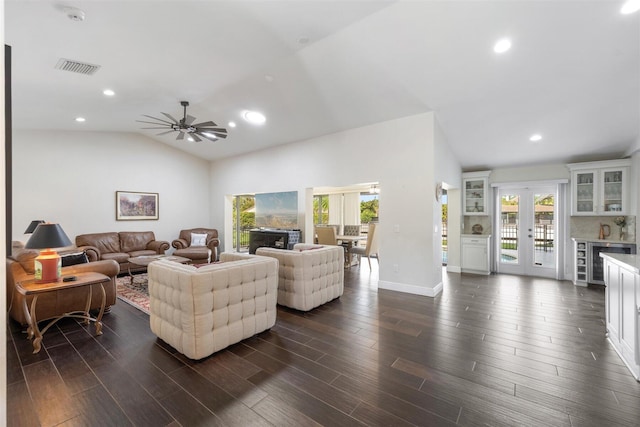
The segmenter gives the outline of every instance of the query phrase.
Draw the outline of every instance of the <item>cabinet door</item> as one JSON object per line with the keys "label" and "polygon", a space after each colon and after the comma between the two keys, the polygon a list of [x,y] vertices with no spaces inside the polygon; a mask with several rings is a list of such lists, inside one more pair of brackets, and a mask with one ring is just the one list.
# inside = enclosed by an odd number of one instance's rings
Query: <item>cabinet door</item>
{"label": "cabinet door", "polygon": [[605,281],[606,285],[605,292],[606,314],[606,325],[609,338],[615,343],[619,343],[620,323],[620,299],[621,295],[620,290],[619,272],[620,270],[618,266],[608,261],[605,261]]}
{"label": "cabinet door", "polygon": [[620,316],[621,320],[620,331],[620,341],[623,354],[627,360],[635,360],[635,353],[637,337],[637,318],[635,296],[635,274],[630,270],[621,267],[619,270],[619,279],[621,294],[621,311]]}
{"label": "cabinet door", "polygon": [[466,269],[487,272],[489,271],[487,246],[484,242],[478,243],[465,243],[463,240],[462,251],[462,260],[463,268]]}
{"label": "cabinet door", "polygon": [[464,179],[464,215],[487,215],[487,179],[483,178],[471,179]]}
{"label": "cabinet door", "polygon": [[600,202],[598,208],[601,214],[616,215],[625,215],[628,208],[626,201],[626,194],[627,190],[625,182],[628,180],[627,174],[628,168],[617,168],[615,169],[604,169],[600,171]]}
{"label": "cabinet door", "polygon": [[573,215],[593,215],[597,210],[597,199],[598,175],[596,170],[584,170],[582,171],[575,171],[572,178],[574,183],[573,188],[573,201],[572,205]]}

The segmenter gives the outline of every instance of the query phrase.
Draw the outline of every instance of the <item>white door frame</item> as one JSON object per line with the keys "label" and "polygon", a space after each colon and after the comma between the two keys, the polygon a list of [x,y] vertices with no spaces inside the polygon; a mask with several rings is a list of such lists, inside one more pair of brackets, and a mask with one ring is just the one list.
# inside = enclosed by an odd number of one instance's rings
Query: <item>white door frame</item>
{"label": "white door frame", "polygon": [[[493,255],[493,270],[499,273],[516,274],[549,277],[561,280],[564,276],[563,259],[564,261],[565,233],[565,227],[566,205],[565,201],[566,195],[566,185],[569,180],[552,180],[523,182],[501,183],[491,183],[494,188],[494,216],[493,227],[495,231],[494,236]],[[544,189],[549,190],[553,189],[555,193],[554,222],[554,245],[555,267],[552,271],[545,272],[543,268],[523,268],[520,270],[503,265],[500,260],[501,248],[500,234],[501,228],[501,190],[529,190]]]}

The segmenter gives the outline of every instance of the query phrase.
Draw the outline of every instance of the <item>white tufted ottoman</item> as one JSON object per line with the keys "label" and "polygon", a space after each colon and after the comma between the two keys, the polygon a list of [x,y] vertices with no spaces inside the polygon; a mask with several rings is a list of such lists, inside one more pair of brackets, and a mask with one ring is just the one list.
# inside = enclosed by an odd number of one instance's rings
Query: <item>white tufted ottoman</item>
{"label": "white tufted ottoman", "polygon": [[272,327],[276,319],[278,264],[276,259],[249,255],[221,253],[221,262],[200,267],[161,260],[151,263],[148,268],[150,303],[150,325],[153,333],[190,359],[202,359],[224,348]]}

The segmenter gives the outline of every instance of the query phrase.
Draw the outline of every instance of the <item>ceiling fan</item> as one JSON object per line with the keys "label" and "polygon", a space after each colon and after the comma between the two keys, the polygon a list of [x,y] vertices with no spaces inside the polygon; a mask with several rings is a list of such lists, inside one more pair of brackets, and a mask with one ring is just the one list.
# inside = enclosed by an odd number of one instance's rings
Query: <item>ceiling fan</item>
{"label": "ceiling fan", "polygon": [[156,129],[167,130],[156,135],[164,135],[173,132],[178,132],[176,140],[183,140],[186,136],[188,140],[199,142],[204,138],[213,141],[218,139],[227,137],[227,129],[220,127],[212,121],[202,122],[203,123],[192,124],[197,118],[186,114],[186,109],[189,104],[186,100],[180,102],[184,109],[183,119],[177,120],[168,113],[160,112],[171,121],[146,115],[142,115],[158,122],[154,122],[137,120],[137,122],[157,125],[154,127],[146,127],[141,129]]}

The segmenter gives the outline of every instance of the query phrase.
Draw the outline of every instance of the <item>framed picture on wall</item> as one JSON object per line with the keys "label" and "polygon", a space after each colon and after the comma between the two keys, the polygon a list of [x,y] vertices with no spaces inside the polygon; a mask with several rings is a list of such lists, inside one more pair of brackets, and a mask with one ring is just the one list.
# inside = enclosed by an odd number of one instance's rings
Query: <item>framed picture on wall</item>
{"label": "framed picture on wall", "polygon": [[125,191],[116,191],[116,220],[159,220],[159,193],[130,192]]}

